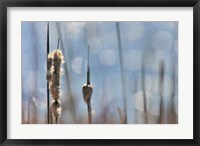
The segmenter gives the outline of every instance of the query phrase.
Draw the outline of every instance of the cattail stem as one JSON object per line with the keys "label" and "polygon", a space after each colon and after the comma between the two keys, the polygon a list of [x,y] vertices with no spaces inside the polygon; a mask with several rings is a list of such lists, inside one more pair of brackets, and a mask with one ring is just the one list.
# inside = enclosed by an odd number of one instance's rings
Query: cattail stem
{"label": "cattail stem", "polygon": [[120,118],[120,122],[121,124],[125,124],[124,116],[123,115],[120,108],[118,106],[117,110]]}
{"label": "cattail stem", "polygon": [[87,70],[87,84],[90,85],[90,73],[89,60],[89,44],[88,46],[88,57]]}
{"label": "cattail stem", "polygon": [[56,115],[55,120],[56,124],[58,124],[58,117]]}
{"label": "cattail stem", "polygon": [[28,100],[28,124],[30,124],[30,102]]}
{"label": "cattail stem", "polygon": [[33,109],[34,113],[33,120],[34,122],[32,123],[37,124],[37,114],[36,105],[34,101],[33,104]]}
{"label": "cattail stem", "polygon": [[143,96],[144,112],[144,114],[145,118],[144,116],[145,120],[145,123],[148,124],[148,120],[147,109],[147,103],[146,96],[146,92],[145,83],[146,85],[145,78],[145,69],[144,62],[143,60],[142,69],[142,78],[141,76],[142,80],[141,78],[142,82],[142,86]]}
{"label": "cattail stem", "polygon": [[[47,123],[50,124],[49,117],[50,114],[49,109],[50,108],[49,103],[49,84],[47,80]],[[47,25],[47,58],[48,60],[49,48],[49,22]]]}
{"label": "cattail stem", "polygon": [[49,117],[51,119],[49,120],[52,125],[53,123],[53,117],[52,112],[52,108],[49,109],[51,114],[50,115]]}
{"label": "cattail stem", "polygon": [[170,117],[170,122],[169,120],[170,124],[174,124],[178,122],[176,120],[175,105],[174,101],[175,97],[175,93],[176,87],[175,88],[176,84],[176,83],[175,79],[176,81],[175,76],[175,66],[173,65],[172,75],[173,85],[173,90],[170,100],[170,112],[168,116]]}
{"label": "cattail stem", "polygon": [[88,120],[89,124],[92,124],[92,115],[91,102],[89,102],[91,101],[87,102],[88,112]]}
{"label": "cattail stem", "polygon": [[59,43],[60,45],[60,38],[58,38],[57,47],[58,50],[60,48]]}
{"label": "cattail stem", "polygon": [[125,118],[124,116],[125,122],[126,125],[127,123],[127,110],[126,99],[125,86],[125,82],[123,70],[123,58],[122,51],[121,38],[120,33],[119,22],[116,22],[117,36],[118,41],[119,55],[120,66],[121,78],[122,88],[123,98],[124,108],[124,112]]}
{"label": "cattail stem", "polygon": [[160,91],[160,98],[161,96],[160,105],[160,112],[158,122],[159,124],[163,123],[163,87],[164,73],[164,64],[162,60],[160,63],[160,70],[159,68],[160,72],[159,82],[160,84],[159,83],[160,89],[159,87]]}

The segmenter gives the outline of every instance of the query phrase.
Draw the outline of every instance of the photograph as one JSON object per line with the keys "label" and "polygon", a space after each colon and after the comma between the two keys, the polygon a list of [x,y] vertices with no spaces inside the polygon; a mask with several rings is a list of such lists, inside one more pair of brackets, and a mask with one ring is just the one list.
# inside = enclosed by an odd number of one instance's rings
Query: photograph
{"label": "photograph", "polygon": [[199,144],[199,107],[200,103],[199,96],[199,54],[200,0],[171,0],[167,1],[147,0],[108,0],[104,1],[94,0],[73,1],[67,0],[34,0],[30,2],[23,0],[5,0],[0,2],[0,35],[0,65],[1,71],[0,126],[0,145],[12,146],[16,145],[59,146],[68,146],[73,145],[82,146],[95,145],[136,146],[140,145],[179,146],[193,146]]}
{"label": "photograph", "polygon": [[178,40],[179,21],[22,21],[21,24],[21,118],[21,124],[178,124],[178,109],[179,105],[178,102],[181,97],[178,96],[178,60],[179,53]]}

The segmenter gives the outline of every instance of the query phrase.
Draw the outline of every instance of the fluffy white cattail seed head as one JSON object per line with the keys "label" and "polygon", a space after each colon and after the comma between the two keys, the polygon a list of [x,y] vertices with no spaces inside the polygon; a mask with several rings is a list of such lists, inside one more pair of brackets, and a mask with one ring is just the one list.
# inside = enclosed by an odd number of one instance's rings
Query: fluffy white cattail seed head
{"label": "fluffy white cattail seed head", "polygon": [[61,51],[60,50],[57,50],[53,51],[53,57],[54,57],[53,61],[54,69],[52,83],[50,88],[52,96],[54,100],[59,100],[61,95],[60,80],[60,78],[62,70],[61,65],[64,61],[64,57]]}

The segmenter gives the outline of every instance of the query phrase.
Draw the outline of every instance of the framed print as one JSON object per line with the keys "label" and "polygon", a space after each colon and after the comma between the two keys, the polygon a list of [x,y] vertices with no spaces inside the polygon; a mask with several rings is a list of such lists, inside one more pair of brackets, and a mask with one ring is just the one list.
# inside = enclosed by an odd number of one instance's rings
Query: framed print
{"label": "framed print", "polygon": [[178,1],[118,1],[64,1],[34,1],[26,2],[22,0],[17,1],[9,0],[0,2],[1,14],[0,20],[1,28],[1,83],[0,113],[1,131],[1,145],[89,145],[93,144],[138,145],[152,145],[156,144],[163,145],[199,145],[199,128],[198,109],[199,99],[198,87],[199,81],[199,62],[198,57],[199,41],[199,1],[182,0]]}

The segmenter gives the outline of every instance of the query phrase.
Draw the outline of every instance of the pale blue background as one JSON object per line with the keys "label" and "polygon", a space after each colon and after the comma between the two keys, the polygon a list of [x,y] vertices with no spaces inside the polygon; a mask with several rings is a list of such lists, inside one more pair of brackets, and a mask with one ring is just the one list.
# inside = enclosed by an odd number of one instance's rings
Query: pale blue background
{"label": "pale blue background", "polygon": [[[164,89],[163,94],[164,108],[163,119],[164,123],[169,123],[170,115],[170,103],[174,104],[177,119],[178,99],[178,33],[178,22],[119,22],[122,47],[122,54],[124,63],[123,67],[125,82],[124,86],[121,82],[121,75],[119,61],[119,52],[117,35],[116,22],[49,22],[50,32],[50,51],[57,49],[57,43],[59,36],[61,39],[60,47],[64,54],[65,62],[63,65],[64,73],[61,79],[62,83],[61,86],[63,94],[61,101],[63,109],[62,115],[60,123],[87,123],[87,107],[83,100],[82,93],[82,85],[86,83],[87,45],[90,44],[90,58],[91,82],[94,88],[92,97],[93,123],[120,123],[117,107],[123,112],[123,106],[122,85],[126,90],[128,124],[140,123],[144,123],[142,100],[141,73],[142,61],[145,61],[145,86],[148,98],[148,103],[149,123],[155,123],[158,118],[160,97],[159,94],[159,64],[160,60],[164,60],[165,70],[163,87]],[[47,35],[47,22],[22,22],[22,97],[23,123],[27,122],[28,115],[27,102],[30,98],[36,100],[37,123],[46,123],[46,98],[47,94],[46,69],[46,55],[47,51],[46,47]],[[70,79],[70,86],[67,81],[66,68]],[[71,101],[69,95],[69,87],[71,88],[72,96]],[[173,67],[175,70],[175,83],[173,80]]]}

